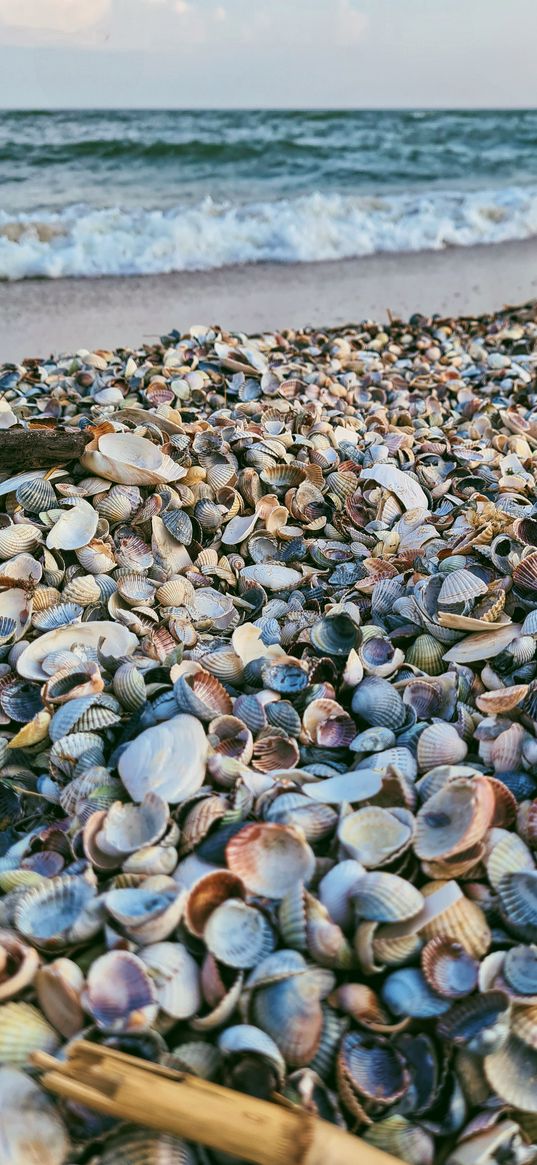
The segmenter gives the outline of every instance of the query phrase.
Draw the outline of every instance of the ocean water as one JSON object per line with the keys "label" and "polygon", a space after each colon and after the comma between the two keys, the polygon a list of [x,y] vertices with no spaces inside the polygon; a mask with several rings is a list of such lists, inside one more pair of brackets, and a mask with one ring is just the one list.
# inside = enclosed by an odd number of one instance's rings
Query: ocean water
{"label": "ocean water", "polygon": [[93,111],[0,113],[0,278],[124,275],[205,269],[267,260],[304,263],[384,252],[415,251],[528,238],[537,234],[537,110],[529,111],[346,111]]}

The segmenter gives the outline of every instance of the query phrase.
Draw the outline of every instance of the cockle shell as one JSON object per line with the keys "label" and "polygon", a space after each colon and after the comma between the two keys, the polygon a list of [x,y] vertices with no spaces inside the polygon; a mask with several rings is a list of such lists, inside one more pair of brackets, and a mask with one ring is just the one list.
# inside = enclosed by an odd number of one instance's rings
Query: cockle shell
{"label": "cockle shell", "polygon": [[314,854],[300,830],[295,827],[267,823],[244,826],[229,842],[226,848],[226,858],[229,869],[242,880],[250,892],[259,896],[278,899],[283,897],[298,879],[307,884],[311,879],[315,864]]}

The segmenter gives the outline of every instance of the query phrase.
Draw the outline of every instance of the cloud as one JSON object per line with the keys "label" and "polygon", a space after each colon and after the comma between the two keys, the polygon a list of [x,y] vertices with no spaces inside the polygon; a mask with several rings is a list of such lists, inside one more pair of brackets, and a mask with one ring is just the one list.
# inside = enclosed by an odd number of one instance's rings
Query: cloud
{"label": "cloud", "polygon": [[111,0],[0,0],[0,25],[12,30],[23,29],[41,33],[56,33],[72,35],[96,26],[109,11]]}

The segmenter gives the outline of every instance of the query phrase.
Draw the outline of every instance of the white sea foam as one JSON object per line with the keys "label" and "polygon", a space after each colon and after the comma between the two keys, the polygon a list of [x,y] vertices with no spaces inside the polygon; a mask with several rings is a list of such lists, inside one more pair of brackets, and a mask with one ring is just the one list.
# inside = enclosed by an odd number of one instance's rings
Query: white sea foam
{"label": "white sea foam", "polygon": [[241,205],[219,204],[208,198],[196,206],[180,206],[169,210],[95,209],[85,206],[71,206],[58,213],[9,215],[0,211],[0,278],[14,280],[30,277],[125,275],[208,269],[260,261],[307,262],[362,256],[380,252],[418,251],[527,238],[537,234],[537,186],[515,186],[500,189],[394,194],[375,197],[317,193],[292,199]]}

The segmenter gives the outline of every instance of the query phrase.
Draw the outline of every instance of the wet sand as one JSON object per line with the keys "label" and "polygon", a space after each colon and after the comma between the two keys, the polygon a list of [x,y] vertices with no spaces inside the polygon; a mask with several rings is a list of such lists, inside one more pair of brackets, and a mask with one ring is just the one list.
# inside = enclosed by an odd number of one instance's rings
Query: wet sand
{"label": "wet sand", "polygon": [[0,361],[17,361],[26,356],[41,356],[81,348],[136,346],[175,329],[183,330],[193,323],[219,323],[222,327],[252,333],[289,327],[331,325],[368,318],[385,319],[388,311],[405,317],[415,312],[463,315],[492,311],[507,303],[520,303],[537,296],[537,240],[482,247],[456,248],[441,252],[377,255],[365,258],[310,264],[263,264],[201,272],[126,278],[31,280],[0,284]]}

